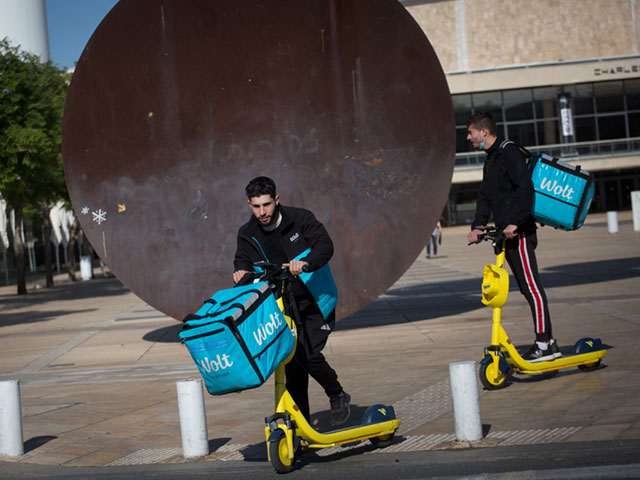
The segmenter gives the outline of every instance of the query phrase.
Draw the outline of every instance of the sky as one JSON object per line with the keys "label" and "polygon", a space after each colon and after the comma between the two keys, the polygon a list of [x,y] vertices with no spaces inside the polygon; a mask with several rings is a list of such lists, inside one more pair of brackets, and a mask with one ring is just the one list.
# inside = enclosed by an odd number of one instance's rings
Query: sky
{"label": "sky", "polygon": [[70,68],[74,67],[91,35],[103,19],[118,1],[116,0],[46,0],[46,6],[49,40],[50,58],[52,62],[62,67]]}

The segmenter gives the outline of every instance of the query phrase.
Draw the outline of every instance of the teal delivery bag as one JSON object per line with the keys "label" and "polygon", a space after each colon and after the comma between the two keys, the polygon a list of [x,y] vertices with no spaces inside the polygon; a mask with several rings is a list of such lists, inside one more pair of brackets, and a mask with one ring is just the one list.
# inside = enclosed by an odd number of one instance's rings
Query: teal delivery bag
{"label": "teal delivery bag", "polygon": [[254,388],[263,384],[275,370],[277,366],[287,358],[295,346],[295,339],[285,319],[267,282],[262,282],[218,291],[194,314],[188,315],[179,336],[188,349],[203,378],[208,392],[213,395],[219,395]]}
{"label": "teal delivery bag", "polygon": [[536,221],[543,225],[547,225],[564,230],[575,230],[581,227],[585,219],[595,192],[595,188],[593,175],[583,170],[579,165],[575,167],[543,153],[542,155],[533,155],[529,161],[529,168],[535,191],[533,209],[532,213]]}

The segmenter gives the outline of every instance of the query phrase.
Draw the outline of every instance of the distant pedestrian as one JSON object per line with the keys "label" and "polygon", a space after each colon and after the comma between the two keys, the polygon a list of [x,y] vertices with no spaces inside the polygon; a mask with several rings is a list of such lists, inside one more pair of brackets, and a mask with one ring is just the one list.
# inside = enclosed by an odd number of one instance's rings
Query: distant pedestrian
{"label": "distant pedestrian", "polygon": [[431,249],[431,244],[433,244],[433,257],[437,257],[438,244],[441,240],[442,229],[440,221],[438,221],[432,233],[431,238],[427,241],[426,246],[426,258],[432,258],[430,253]]}

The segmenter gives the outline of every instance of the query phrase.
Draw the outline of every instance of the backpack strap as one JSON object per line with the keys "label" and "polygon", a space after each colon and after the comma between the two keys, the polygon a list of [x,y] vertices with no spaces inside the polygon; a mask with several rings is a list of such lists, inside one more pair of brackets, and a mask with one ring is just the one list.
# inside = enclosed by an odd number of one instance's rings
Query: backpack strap
{"label": "backpack strap", "polygon": [[532,155],[532,153],[528,150],[520,145],[511,140],[505,140],[499,145],[499,150],[503,150],[508,144],[512,144],[516,146],[527,159],[528,160]]}
{"label": "backpack strap", "polygon": [[514,142],[510,140],[505,140],[499,145],[499,149],[502,150],[503,150],[505,146],[509,144],[514,144],[515,146],[515,142]]}

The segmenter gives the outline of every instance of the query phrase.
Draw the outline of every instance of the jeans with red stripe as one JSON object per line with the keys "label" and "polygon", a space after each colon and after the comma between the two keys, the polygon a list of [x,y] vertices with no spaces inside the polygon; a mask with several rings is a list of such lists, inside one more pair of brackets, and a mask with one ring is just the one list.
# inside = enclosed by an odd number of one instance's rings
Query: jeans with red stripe
{"label": "jeans with red stripe", "polygon": [[552,338],[552,330],[546,295],[540,280],[535,253],[537,242],[537,237],[535,233],[526,234],[521,232],[517,238],[506,240],[506,258],[520,289],[530,306],[534,323],[534,328],[536,335],[536,341],[547,342]]}

